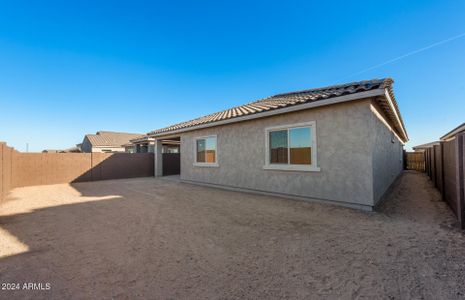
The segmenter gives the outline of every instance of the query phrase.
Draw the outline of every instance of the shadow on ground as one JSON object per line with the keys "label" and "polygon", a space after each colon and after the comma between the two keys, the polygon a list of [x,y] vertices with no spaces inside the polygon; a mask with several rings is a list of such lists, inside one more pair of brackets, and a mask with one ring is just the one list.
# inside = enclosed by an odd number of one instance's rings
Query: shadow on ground
{"label": "shadow on ground", "polygon": [[319,298],[391,297],[396,298],[462,298],[465,292],[463,284],[465,269],[465,237],[454,225],[454,217],[423,174],[406,172],[393,189],[378,213],[367,213],[339,207],[221,190],[150,178],[107,181],[23,188],[13,191],[11,200],[0,207],[0,242],[0,252],[5,254],[0,260],[0,282],[38,282],[51,284],[50,291],[0,291],[0,298],[60,299],[89,298],[109,299],[160,298]]}

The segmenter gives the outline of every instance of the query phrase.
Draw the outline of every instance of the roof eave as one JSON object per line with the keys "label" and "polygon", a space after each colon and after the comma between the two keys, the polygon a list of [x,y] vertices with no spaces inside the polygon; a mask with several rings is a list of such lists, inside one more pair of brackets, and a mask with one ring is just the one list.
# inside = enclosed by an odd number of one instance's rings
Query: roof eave
{"label": "roof eave", "polygon": [[150,142],[154,141],[154,138],[150,137],[144,137],[142,138],[138,138],[129,140],[130,143],[139,143]]}
{"label": "roof eave", "polygon": [[123,145],[92,145],[92,147],[97,148],[122,148],[125,146]]}
{"label": "roof eave", "polygon": [[400,129],[403,140],[404,143],[408,142],[409,139],[401,117],[400,114],[397,109],[394,101],[395,101],[391,95],[393,95],[392,89],[390,86],[384,88],[385,97],[392,113],[394,114],[395,120],[398,126],[396,126]]}
{"label": "roof eave", "polygon": [[166,136],[169,136],[177,134],[195,130],[213,127],[255,119],[261,118],[297,111],[324,106],[369,98],[386,95],[385,88],[383,88],[352,94],[330,98],[329,99],[312,102],[296,105],[278,109],[238,117],[194,126],[168,131],[157,133],[148,133],[147,136],[155,138]]}

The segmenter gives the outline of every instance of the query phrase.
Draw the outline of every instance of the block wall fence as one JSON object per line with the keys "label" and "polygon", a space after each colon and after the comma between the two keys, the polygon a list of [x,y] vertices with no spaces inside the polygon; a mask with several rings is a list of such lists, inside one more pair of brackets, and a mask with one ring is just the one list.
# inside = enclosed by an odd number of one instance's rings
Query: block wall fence
{"label": "block wall fence", "polygon": [[457,218],[461,228],[465,229],[465,145],[465,133],[456,134],[455,138],[449,141],[442,141],[438,144],[425,150],[425,166],[426,172],[431,179],[435,186],[441,193],[443,199],[450,206]]}
{"label": "block wall fence", "polygon": [[4,143],[0,141],[0,203],[6,199],[10,190],[17,187],[65,183],[81,182],[114,179],[141,177],[149,177],[154,175],[154,153],[21,153],[8,146]]}

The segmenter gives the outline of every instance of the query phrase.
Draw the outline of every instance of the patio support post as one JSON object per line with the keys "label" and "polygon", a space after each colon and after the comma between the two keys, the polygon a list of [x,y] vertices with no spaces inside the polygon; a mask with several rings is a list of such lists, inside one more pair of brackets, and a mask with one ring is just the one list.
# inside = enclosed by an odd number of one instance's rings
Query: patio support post
{"label": "patio support post", "polygon": [[155,163],[154,170],[154,175],[155,177],[159,177],[163,176],[162,156],[162,140],[160,139],[156,139],[155,142],[154,153],[155,157],[154,162]]}

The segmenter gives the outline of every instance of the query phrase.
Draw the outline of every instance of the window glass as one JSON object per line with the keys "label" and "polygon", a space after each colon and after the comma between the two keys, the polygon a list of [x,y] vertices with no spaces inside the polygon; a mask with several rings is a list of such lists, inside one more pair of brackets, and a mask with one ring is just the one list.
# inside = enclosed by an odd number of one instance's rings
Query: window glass
{"label": "window glass", "polygon": [[273,131],[269,133],[270,151],[270,163],[275,164],[288,164],[288,139],[287,134],[288,136],[287,130],[281,130],[279,131]]}
{"label": "window glass", "polygon": [[205,138],[197,139],[196,143],[197,161],[197,162],[202,163],[215,163],[216,161],[216,138],[214,137],[207,137],[209,138]]}
{"label": "window glass", "polygon": [[197,142],[197,162],[205,162],[205,139],[198,139]]}
{"label": "window glass", "polygon": [[300,164],[311,165],[311,155],[312,145],[311,131],[310,127],[305,127],[303,128],[299,128],[289,129],[290,164]]}
{"label": "window glass", "polygon": [[210,137],[205,139],[206,145],[205,158],[205,162],[209,163],[213,163],[216,162],[216,138],[214,137]]}

